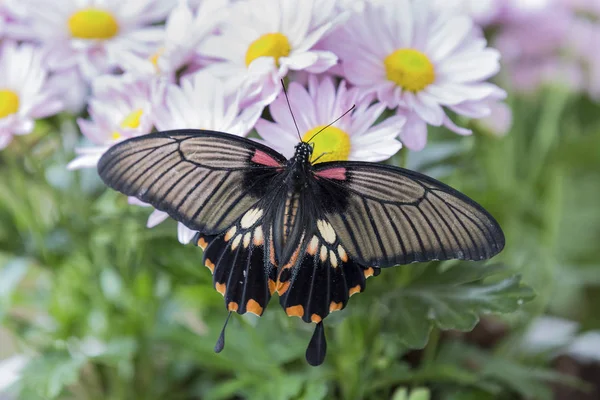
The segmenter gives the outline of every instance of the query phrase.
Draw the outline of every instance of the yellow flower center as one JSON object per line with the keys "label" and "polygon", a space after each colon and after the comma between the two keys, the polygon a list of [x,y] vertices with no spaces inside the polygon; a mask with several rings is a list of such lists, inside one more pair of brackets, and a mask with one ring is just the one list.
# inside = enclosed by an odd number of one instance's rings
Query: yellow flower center
{"label": "yellow flower center", "polygon": [[[134,129],[139,127],[140,123],[141,116],[143,115],[143,109],[136,109],[126,116],[122,121],[120,125],[121,128],[127,128]],[[121,138],[121,132],[115,131],[112,135],[112,139],[117,140]]]}
{"label": "yellow flower center", "polygon": [[350,154],[351,144],[350,138],[348,134],[339,128],[331,126],[319,133],[313,140],[310,138],[326,126],[327,125],[320,125],[306,132],[301,140],[306,141],[311,140],[314,146],[311,161],[312,162],[318,159],[318,162],[335,161],[343,161],[348,160]]}
{"label": "yellow flower center", "polygon": [[280,33],[269,33],[262,36],[250,44],[250,45],[246,53],[245,60],[246,65],[249,66],[251,62],[260,57],[273,57],[277,65],[279,65],[278,61],[280,57],[288,56],[291,50],[290,44],[286,36]]}
{"label": "yellow flower center", "polygon": [[435,71],[432,63],[425,54],[413,49],[398,49],[387,56],[384,61],[387,79],[395,83],[399,86],[408,91],[417,92],[424,89],[435,81]]}
{"label": "yellow flower center", "polygon": [[0,89],[0,118],[3,118],[15,113],[19,110],[19,97],[17,93],[11,90],[5,89]]}
{"label": "yellow flower center", "polygon": [[156,72],[160,72],[160,69],[158,65],[158,61],[160,57],[164,54],[165,50],[165,48],[160,48],[153,54],[149,57],[150,62],[152,63],[155,68]]}
{"label": "yellow flower center", "polygon": [[119,26],[113,15],[106,11],[95,8],[87,8],[78,11],[71,15],[68,21],[68,26],[71,33],[72,37],[82,39],[108,39],[114,37],[119,32]]}

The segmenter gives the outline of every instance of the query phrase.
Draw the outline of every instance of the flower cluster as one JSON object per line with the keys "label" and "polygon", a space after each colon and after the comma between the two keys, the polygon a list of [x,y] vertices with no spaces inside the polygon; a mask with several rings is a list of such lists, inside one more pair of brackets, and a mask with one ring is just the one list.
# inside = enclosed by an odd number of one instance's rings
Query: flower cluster
{"label": "flower cluster", "polygon": [[[320,160],[356,160],[381,161],[390,158],[403,146],[414,151],[426,148],[428,126],[444,127],[461,135],[473,133],[464,124],[467,119],[477,119],[499,134],[509,129],[510,111],[502,102],[507,93],[490,81],[499,71],[502,53],[517,84],[532,71],[516,71],[511,67],[528,68],[522,61],[557,53],[573,36],[564,33],[573,27],[570,21],[549,23],[547,28],[535,30],[530,21],[545,21],[556,10],[586,10],[588,14],[600,16],[596,1],[555,0],[541,11],[523,6],[524,1],[476,0],[237,0],[144,0],[127,2],[118,0],[62,0],[50,3],[45,0],[4,0],[0,5],[0,148],[7,146],[14,136],[32,132],[35,120],[63,112],[79,115],[88,110],[85,116],[76,119],[84,140],[69,168],[92,168],[109,147],[123,140],[158,130],[191,128],[217,130],[244,136],[255,130],[262,141],[288,156],[299,138],[282,91],[282,79],[289,85],[289,99],[304,140],[355,106],[351,112],[334,123],[315,140],[315,154],[325,154]],[[585,65],[600,65],[597,53],[587,51],[583,43],[571,43],[577,62],[586,53]],[[494,40],[501,52],[489,47],[482,28],[490,24],[500,24],[499,34]],[[600,31],[591,19],[574,34],[600,37]],[[592,95],[600,94],[600,73],[590,74],[597,80],[588,86]],[[153,212],[147,226],[153,226],[167,218],[165,213]],[[180,225],[179,240],[190,240],[190,232]],[[559,67],[537,64],[535,68],[551,69]],[[544,40],[521,40],[523,35]]]}

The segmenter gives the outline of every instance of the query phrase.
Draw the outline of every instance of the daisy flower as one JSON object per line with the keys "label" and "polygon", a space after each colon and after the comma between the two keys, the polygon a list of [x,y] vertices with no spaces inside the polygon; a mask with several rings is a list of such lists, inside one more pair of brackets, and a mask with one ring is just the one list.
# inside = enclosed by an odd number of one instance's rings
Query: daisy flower
{"label": "daisy flower", "polygon": [[499,52],[486,46],[486,41],[480,31],[475,28],[470,18],[449,13],[436,11],[428,0],[382,0],[374,3],[366,3],[364,12],[354,14],[351,19],[325,41],[325,47],[336,51],[342,62],[343,76],[365,94],[375,93],[378,99],[390,108],[398,108],[402,114],[414,114],[429,125],[439,126],[444,125],[460,134],[471,133],[467,130],[457,129],[445,112],[445,108],[467,102],[482,101],[499,89],[494,85],[485,81],[499,71]]}
{"label": "daisy flower", "polygon": [[62,102],[56,98],[53,91],[48,88],[47,81],[47,72],[41,60],[41,55],[38,49],[28,44],[17,45],[9,41],[5,41],[0,46],[0,149],[6,147],[14,135],[28,134],[33,130],[35,120],[53,115],[62,110]]}
{"label": "daisy flower", "polygon": [[168,76],[172,81],[177,71],[198,57],[197,52],[200,45],[209,35],[213,34],[219,23],[226,18],[229,0],[205,0],[198,2],[192,10],[189,0],[179,0],[178,4],[171,12],[166,20],[164,37],[161,43],[150,57],[142,57],[132,53],[124,54],[119,64],[124,70],[150,76]]}
{"label": "daisy flower", "polygon": [[102,154],[112,145],[123,140],[149,133],[152,129],[154,120],[152,116],[153,100],[157,98],[157,89],[153,91],[146,80],[137,78],[129,75],[121,76],[103,76],[93,81],[93,96],[89,103],[88,111],[90,116],[89,120],[79,118],[77,122],[82,133],[94,146],[76,148],[77,157],[67,165],[69,169],[90,168],[95,167]]}
{"label": "daisy flower", "polygon": [[315,44],[345,19],[346,13],[340,13],[335,0],[326,0],[320,1],[308,0],[300,2],[293,0],[257,0],[253,1],[239,1],[232,6],[226,22],[220,29],[221,33],[206,40],[200,51],[202,55],[222,60],[206,66],[206,70],[225,81],[228,92],[241,88],[245,98],[262,100],[265,104],[270,103],[281,90],[280,80],[291,70],[296,71],[304,70],[313,73],[321,73],[337,63],[337,58],[334,52],[314,49]]}
{"label": "daisy flower", "polygon": [[446,10],[460,14],[469,16],[477,23],[481,25],[487,25],[491,23],[500,15],[504,8],[506,3],[513,0],[433,0],[433,7]]}
{"label": "daisy flower", "polygon": [[26,9],[22,3],[17,0],[0,0],[0,39],[5,38],[10,38],[16,40],[25,40],[30,38],[30,30],[27,25],[27,18]]}
{"label": "daisy flower", "polygon": [[[308,90],[295,82],[290,83],[288,91],[289,100],[296,119],[302,140],[314,142],[313,163],[317,158],[319,162],[345,160],[382,161],[394,155],[402,146],[397,137],[403,128],[405,118],[397,115],[389,117],[380,123],[374,124],[386,109],[382,103],[372,104],[372,98],[361,96],[357,88],[348,89],[343,80],[336,89],[332,77],[324,76],[320,81],[314,74],[309,78]],[[299,140],[293,120],[284,95],[282,94],[268,107],[274,122],[261,119],[256,125],[256,130],[268,145],[290,158],[293,154],[295,146]],[[339,120],[313,138],[315,134],[349,110],[355,104],[356,109]]]}
{"label": "daisy flower", "polygon": [[31,27],[37,40],[41,42],[47,54],[47,61],[51,69],[56,70],[65,69],[76,65],[88,79],[109,71],[118,65],[122,55],[132,53],[147,57],[156,50],[164,34],[164,28],[150,25],[164,20],[173,4],[167,0],[126,1],[116,0],[63,0],[51,3],[51,7],[47,0],[29,0],[28,9],[31,19]]}
{"label": "daisy flower", "polygon": [[[262,112],[263,107],[259,105],[242,108],[238,97],[228,96],[222,83],[211,75],[205,72],[199,72],[182,80],[181,85],[169,84],[165,90],[164,103],[157,104],[154,111],[156,127],[159,131],[177,129],[199,129],[221,131],[240,136],[245,136],[251,131]],[[181,243],[187,243],[192,239],[196,232],[189,229],[179,221],[178,226],[178,238]],[[156,209],[150,216],[147,223],[148,228],[155,226],[168,218],[168,214]],[[132,204],[148,206],[135,198],[130,198]]]}

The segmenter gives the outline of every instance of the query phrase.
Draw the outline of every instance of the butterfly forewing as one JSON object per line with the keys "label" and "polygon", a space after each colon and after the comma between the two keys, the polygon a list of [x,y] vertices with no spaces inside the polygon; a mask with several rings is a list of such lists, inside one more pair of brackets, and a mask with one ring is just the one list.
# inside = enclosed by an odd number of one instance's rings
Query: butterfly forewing
{"label": "butterfly forewing", "polygon": [[285,163],[285,158],[270,148],[246,139],[218,132],[191,130],[179,130],[146,135],[115,145],[104,154],[98,165],[99,174],[106,184],[128,195],[134,196],[167,213],[190,228],[208,234],[217,234],[229,227],[245,212],[265,196],[267,188],[272,179],[281,172],[281,165]]}
{"label": "butterfly forewing", "polygon": [[489,258],[501,251],[504,245],[504,236],[499,226],[492,216],[471,199],[446,185],[422,174],[391,166],[360,162],[332,162],[315,165],[315,173],[322,193],[335,193],[344,200],[324,199],[325,217],[331,224],[352,258],[361,264],[386,267],[420,261],[455,259],[478,260]]}

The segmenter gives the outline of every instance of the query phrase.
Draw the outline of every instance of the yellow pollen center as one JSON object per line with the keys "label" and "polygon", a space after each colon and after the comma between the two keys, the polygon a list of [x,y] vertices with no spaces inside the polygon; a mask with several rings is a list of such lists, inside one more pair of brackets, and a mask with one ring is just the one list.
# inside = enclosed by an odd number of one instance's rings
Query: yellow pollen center
{"label": "yellow pollen center", "polygon": [[[143,115],[143,110],[139,109],[133,111],[124,118],[121,123],[119,127],[124,128],[134,129],[139,127],[140,123],[141,116]],[[115,131],[112,135],[112,139],[117,140],[121,138],[121,132]]]}
{"label": "yellow pollen center", "polygon": [[326,126],[324,125],[320,125],[306,132],[301,140],[306,141],[312,140],[313,146],[313,152],[311,158],[311,163],[318,159],[318,163],[329,161],[345,161],[349,159],[351,144],[349,135],[341,129],[332,126],[328,127],[311,140],[310,138]]}
{"label": "yellow pollen center", "polygon": [[158,65],[158,61],[160,57],[164,54],[165,50],[164,48],[160,48],[153,54],[149,57],[150,62],[152,63],[155,68],[156,72],[160,72],[160,69]]}
{"label": "yellow pollen center", "polygon": [[119,26],[116,20],[112,14],[103,10],[95,8],[87,8],[78,11],[71,15],[68,21],[68,26],[71,33],[72,37],[82,39],[108,39],[114,37],[119,32]]}
{"label": "yellow pollen center", "polygon": [[263,57],[273,57],[277,65],[279,65],[279,58],[282,57],[288,56],[291,50],[290,44],[286,36],[280,33],[269,33],[262,36],[250,44],[250,45],[246,53],[245,60],[246,65],[249,66],[256,58]]}
{"label": "yellow pollen center", "polygon": [[19,110],[19,97],[16,92],[6,89],[0,89],[0,118],[3,118],[15,113]]}
{"label": "yellow pollen center", "polygon": [[424,89],[435,81],[435,72],[433,64],[425,54],[413,49],[398,49],[387,56],[384,61],[387,79],[395,83],[399,86],[408,91],[417,92]]}

